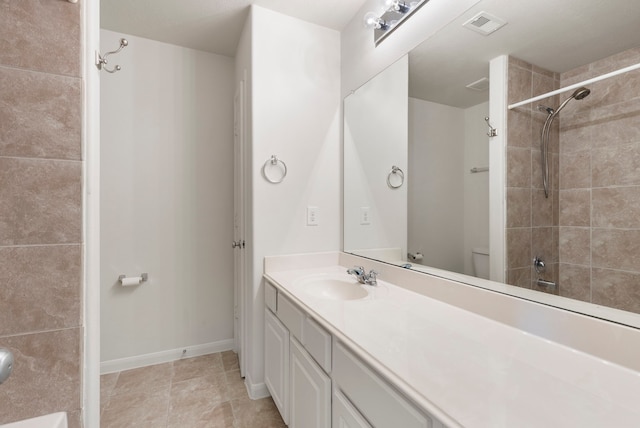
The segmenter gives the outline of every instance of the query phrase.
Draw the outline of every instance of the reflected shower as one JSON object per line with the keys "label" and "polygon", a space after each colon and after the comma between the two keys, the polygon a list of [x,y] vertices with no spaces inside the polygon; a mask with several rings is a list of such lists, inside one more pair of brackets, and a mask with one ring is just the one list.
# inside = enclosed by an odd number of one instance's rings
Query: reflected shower
{"label": "reflected shower", "polygon": [[542,167],[543,183],[545,198],[548,198],[549,190],[549,177],[548,154],[549,134],[554,119],[567,104],[571,99],[581,100],[587,97],[591,91],[584,87],[579,88],[555,110],[549,107],[541,105],[538,106],[538,110],[547,112],[548,116],[543,126],[541,134],[541,161]]}

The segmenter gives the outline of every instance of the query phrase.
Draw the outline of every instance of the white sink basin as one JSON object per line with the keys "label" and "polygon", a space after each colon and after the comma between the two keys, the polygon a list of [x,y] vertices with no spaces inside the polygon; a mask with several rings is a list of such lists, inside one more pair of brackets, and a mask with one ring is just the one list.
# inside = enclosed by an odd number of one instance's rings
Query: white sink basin
{"label": "white sink basin", "polygon": [[302,279],[298,283],[302,290],[313,297],[332,300],[355,300],[364,298],[368,296],[368,291],[360,284],[355,280],[346,278],[326,277],[321,276],[317,277]]}

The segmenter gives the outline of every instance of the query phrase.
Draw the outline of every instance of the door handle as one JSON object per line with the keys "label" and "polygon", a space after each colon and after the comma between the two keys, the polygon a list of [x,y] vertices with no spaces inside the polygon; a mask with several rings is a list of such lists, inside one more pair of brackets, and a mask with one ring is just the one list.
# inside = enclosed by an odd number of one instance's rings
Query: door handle
{"label": "door handle", "polygon": [[243,240],[239,240],[237,241],[233,241],[232,244],[232,248],[241,248],[241,249],[245,247],[245,241]]}

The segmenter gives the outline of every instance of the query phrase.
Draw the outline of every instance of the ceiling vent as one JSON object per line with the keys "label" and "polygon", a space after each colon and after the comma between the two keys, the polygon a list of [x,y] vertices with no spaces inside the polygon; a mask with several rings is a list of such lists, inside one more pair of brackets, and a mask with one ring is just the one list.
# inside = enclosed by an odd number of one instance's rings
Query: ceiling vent
{"label": "ceiling vent", "polygon": [[472,18],[464,23],[463,26],[471,30],[479,33],[486,36],[494,32],[506,24],[507,22],[490,14],[486,12],[481,12]]}
{"label": "ceiling vent", "polygon": [[485,77],[482,78],[474,82],[467,85],[466,84],[466,88],[476,91],[480,92],[485,91],[489,89],[489,79]]}

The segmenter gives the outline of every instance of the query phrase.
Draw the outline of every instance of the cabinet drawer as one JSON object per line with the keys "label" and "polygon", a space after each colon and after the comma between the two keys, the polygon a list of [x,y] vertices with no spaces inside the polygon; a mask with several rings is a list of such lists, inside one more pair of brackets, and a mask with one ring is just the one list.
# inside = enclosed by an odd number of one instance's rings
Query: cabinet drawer
{"label": "cabinet drawer", "polygon": [[277,313],[277,289],[269,282],[265,280],[265,304],[273,313]]}
{"label": "cabinet drawer", "polygon": [[331,369],[331,348],[332,336],[323,328],[310,317],[305,317],[303,324],[303,345],[325,372],[330,373]]}
{"label": "cabinet drawer", "polygon": [[432,428],[432,423],[431,419],[419,411],[394,389],[376,374],[341,344],[337,343],[334,347],[333,368],[332,377],[340,389],[350,401],[371,424],[378,428],[393,428],[397,427],[410,428]]}
{"label": "cabinet drawer", "polygon": [[291,334],[299,340],[302,341],[302,336],[304,313],[294,305],[291,301],[284,297],[282,293],[278,293],[277,306],[277,316],[288,329]]}

